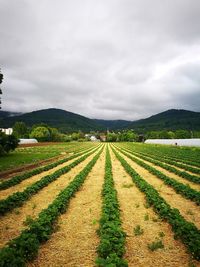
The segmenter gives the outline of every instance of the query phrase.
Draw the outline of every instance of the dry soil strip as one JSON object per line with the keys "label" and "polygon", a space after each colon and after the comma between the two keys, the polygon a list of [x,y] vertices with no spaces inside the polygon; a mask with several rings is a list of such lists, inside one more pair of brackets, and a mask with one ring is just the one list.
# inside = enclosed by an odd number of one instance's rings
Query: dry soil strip
{"label": "dry soil strip", "polygon": [[181,215],[187,220],[194,223],[196,227],[200,229],[200,207],[190,200],[186,199],[179,194],[178,194],[169,186],[165,184],[164,183],[164,182],[148,171],[131,160],[120,152],[118,151],[120,155],[124,157],[128,164],[133,168],[134,168],[137,173],[145,180],[155,188],[171,207],[176,208],[180,211]]}
{"label": "dry soil strip", "polygon": [[[158,217],[152,208],[145,208],[145,203],[146,203],[144,195],[134,184],[131,177],[126,173],[124,169],[116,158],[113,152],[111,153],[113,169],[113,176],[118,194],[118,198],[120,205],[123,226],[124,230],[127,234],[127,239],[125,259],[127,259],[129,266],[133,266],[144,267],[148,266],[157,267],[163,266],[174,267],[178,267],[183,266],[187,267],[191,257],[188,255],[184,246],[180,241],[174,240],[172,231],[168,223],[159,221]],[[164,245],[164,249],[160,249],[156,251],[152,252],[147,248],[148,243],[151,243],[157,239],[163,240]],[[134,229],[136,225],[140,225],[144,232],[142,235],[136,236],[134,234]],[[164,238],[159,237],[159,233],[164,233]],[[145,220],[145,216],[150,219]]]}
{"label": "dry soil strip", "polygon": [[41,247],[38,258],[34,262],[27,265],[33,267],[39,266],[44,267],[46,266],[51,267],[59,267],[63,266],[72,267],[90,267],[95,265],[96,252],[96,248],[99,242],[99,239],[96,232],[98,227],[98,223],[101,213],[101,192],[104,178],[105,148],[104,151],[88,176],[80,191],[77,193],[75,198],[71,200],[67,213],[62,214],[58,222],[58,230],[52,236],[50,240]]}
{"label": "dry soil strip", "polygon": [[[135,154],[129,153],[126,149],[126,152],[132,156],[133,156],[139,159],[149,165],[155,168],[169,177],[172,178],[176,179],[178,181],[183,184],[188,185],[193,189],[199,191],[200,191],[200,185],[198,184],[196,184],[183,178],[179,176],[178,175],[166,170],[166,169],[163,168],[150,162],[139,157],[139,154],[137,157]],[[182,171],[184,171],[185,170],[176,167],[174,168],[178,169]],[[171,165],[169,164],[167,164],[173,167],[175,167]]]}
{"label": "dry soil strip", "polygon": [[39,213],[44,209],[47,208],[50,203],[54,200],[61,190],[65,188],[73,178],[77,174],[83,169],[99,150],[91,155],[84,161],[79,164],[67,173],[61,176],[55,181],[50,184],[44,188],[35,195],[34,195],[27,201],[26,201],[22,207],[15,209],[11,212],[2,217],[0,221],[0,247],[2,247],[10,240],[18,236],[22,229],[26,228],[23,222],[26,220],[27,216],[31,216],[31,218],[36,218]]}
{"label": "dry soil strip", "polygon": [[[22,192],[24,189],[37,181],[38,181],[43,177],[47,175],[49,175],[63,167],[67,166],[82,156],[84,155],[80,155],[80,156],[74,159],[70,160],[55,167],[47,171],[45,171],[37,175],[35,175],[27,179],[26,179],[20,183],[7,189],[0,192],[0,200],[4,199],[16,192]],[[85,154],[92,152],[90,151],[86,153]]]}

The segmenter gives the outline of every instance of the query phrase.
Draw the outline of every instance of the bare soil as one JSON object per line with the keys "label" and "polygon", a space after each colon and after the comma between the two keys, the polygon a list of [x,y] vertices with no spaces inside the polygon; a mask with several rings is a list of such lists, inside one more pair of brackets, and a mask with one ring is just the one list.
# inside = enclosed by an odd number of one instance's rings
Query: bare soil
{"label": "bare soil", "polygon": [[[181,183],[188,185],[192,188],[198,191],[200,191],[200,184],[197,184],[187,180],[165,169],[150,162],[146,160],[141,159],[138,155],[137,157],[136,156],[131,154],[131,155],[145,162],[146,163],[151,166],[162,172],[164,174],[171,178],[173,178],[180,182]],[[171,166],[182,171],[184,171],[183,169],[177,168],[175,166]],[[199,178],[200,180],[200,177]]]}
{"label": "bare soil", "polygon": [[[165,184],[162,180],[158,178],[154,175],[125,156],[120,153],[126,160],[129,165],[145,180],[155,188],[159,193],[167,202],[171,207],[176,208],[180,211],[181,215],[187,220],[193,222],[200,230],[200,207],[196,205],[193,201],[186,199],[182,196],[174,191],[173,188]],[[155,168],[157,168],[156,165]]]}
{"label": "bare soil", "polygon": [[99,240],[96,231],[98,227],[98,221],[101,215],[101,193],[104,176],[105,150],[101,156],[86,179],[86,180],[80,191],[76,193],[75,198],[71,200],[69,207],[66,213],[61,216],[58,222],[58,230],[54,233],[49,241],[43,245],[41,247],[38,258],[34,262],[27,265],[33,267],[39,266],[43,267],[47,266],[56,267],[64,266],[73,267],[90,267],[95,265],[96,252],[96,248],[99,242]]}
{"label": "bare soil", "polygon": [[20,183],[5,190],[1,191],[0,196],[0,200],[6,198],[10,195],[16,192],[20,192],[24,190],[27,186],[29,186],[37,181],[38,181],[43,177],[47,175],[49,175],[63,167],[67,166],[73,162],[75,160],[76,160],[82,156],[80,156],[72,160],[70,160],[68,161],[59,165],[58,166],[47,171],[45,171],[37,175],[35,175],[27,179],[26,179]]}
{"label": "bare soil", "polygon": [[[190,261],[190,257],[187,253],[184,245],[180,241],[174,240],[173,233],[169,224],[159,220],[157,214],[150,208],[145,207],[146,203],[144,194],[137,188],[133,182],[131,177],[126,173],[124,169],[116,158],[113,153],[111,153],[113,170],[113,176],[118,194],[118,198],[120,205],[122,224],[123,228],[127,235],[126,241],[126,251],[125,258],[128,262],[128,267],[144,267],[148,266],[153,267],[160,267],[164,266],[171,267],[187,267]],[[153,252],[148,249],[148,244],[158,240],[163,240],[164,248]],[[143,234],[135,236],[134,229],[138,224],[143,231]],[[162,233],[164,236],[162,238],[158,235]]]}
{"label": "bare soil", "polygon": [[49,204],[54,200],[61,190],[63,190],[69,183],[87,164],[94,156],[94,155],[89,156],[86,160],[75,167],[69,172],[65,174],[60,177],[55,181],[51,183],[36,194],[32,196],[29,200],[25,202],[23,206],[15,209],[11,212],[2,217],[0,221],[0,247],[4,246],[8,241],[19,235],[22,229],[26,228],[24,222],[27,218],[28,215],[32,218],[36,218],[39,213],[42,210],[48,207]]}

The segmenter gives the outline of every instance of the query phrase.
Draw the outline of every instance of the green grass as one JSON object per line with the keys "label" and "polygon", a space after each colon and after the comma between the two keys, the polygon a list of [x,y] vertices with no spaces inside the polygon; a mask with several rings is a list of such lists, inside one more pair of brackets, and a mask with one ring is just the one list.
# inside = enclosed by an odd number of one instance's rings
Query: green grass
{"label": "green grass", "polygon": [[0,158],[0,172],[5,171],[10,169],[14,169],[20,167],[24,165],[37,163],[38,162],[42,160],[45,160],[59,155],[63,152],[69,152],[69,153],[78,148],[87,145],[86,143],[75,143],[71,142],[73,143],[61,143],[36,147],[30,147],[18,148],[13,152],[9,153],[8,155],[2,156]]}

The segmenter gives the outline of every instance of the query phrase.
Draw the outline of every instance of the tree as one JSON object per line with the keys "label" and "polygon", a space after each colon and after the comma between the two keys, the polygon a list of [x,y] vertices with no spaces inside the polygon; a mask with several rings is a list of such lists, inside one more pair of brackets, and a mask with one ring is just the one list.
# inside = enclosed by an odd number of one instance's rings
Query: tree
{"label": "tree", "polygon": [[176,131],[175,132],[175,138],[180,139],[192,138],[191,137],[191,135],[189,131],[183,130],[178,130]]}
{"label": "tree", "polygon": [[74,139],[75,141],[78,140],[79,136],[79,134],[77,133],[72,133],[71,137],[73,141]]}
{"label": "tree", "polygon": [[[3,74],[1,73],[1,69],[0,72],[0,85],[2,83],[3,79]],[[0,87],[0,96],[2,93],[2,91]],[[0,110],[1,108],[1,97],[0,99]]]}
{"label": "tree", "polygon": [[169,134],[166,130],[163,130],[159,132],[159,138],[162,139],[170,139],[170,135]]}
{"label": "tree", "polygon": [[61,137],[59,132],[58,129],[54,128],[47,127],[48,131],[49,129],[50,135],[50,141],[60,141]]}
{"label": "tree", "polygon": [[172,131],[168,131],[168,134],[170,139],[174,139],[175,137],[175,133]]}
{"label": "tree", "polygon": [[50,139],[50,133],[47,127],[41,126],[42,127],[37,127],[33,129],[30,135],[31,138],[34,138],[42,142],[51,140]]}
{"label": "tree", "polygon": [[113,133],[108,133],[106,139],[107,142],[116,142],[117,140],[117,134]]}
{"label": "tree", "polygon": [[13,134],[18,138],[28,138],[28,129],[25,123],[23,122],[16,122],[13,127]]}
{"label": "tree", "polygon": [[159,139],[159,132],[157,131],[150,131],[152,132],[148,132],[147,135],[147,139]]}
{"label": "tree", "polygon": [[8,153],[16,148],[18,144],[18,139],[13,135],[7,135],[4,133],[0,131],[0,155],[4,155],[4,154]]}

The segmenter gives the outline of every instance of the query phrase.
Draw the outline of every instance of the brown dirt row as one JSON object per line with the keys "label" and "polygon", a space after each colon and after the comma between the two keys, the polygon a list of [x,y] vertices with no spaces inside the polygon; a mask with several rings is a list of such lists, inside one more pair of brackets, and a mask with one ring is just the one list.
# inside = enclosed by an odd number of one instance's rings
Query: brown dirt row
{"label": "brown dirt row", "polygon": [[61,144],[63,142],[37,142],[39,143],[26,144],[22,144],[18,146],[19,148],[24,147],[29,147],[42,146],[57,145]]}
{"label": "brown dirt row", "polygon": [[[128,153],[131,155],[141,160],[147,164],[155,168],[160,171],[164,174],[171,178],[173,178],[179,182],[184,184],[187,185],[188,185],[195,190],[200,191],[200,184],[197,184],[187,180],[165,169],[150,162],[146,160],[141,159],[138,154],[138,156],[132,155],[134,154]],[[177,167],[176,169],[178,169]]]}
{"label": "brown dirt row", "polygon": [[33,164],[24,165],[20,167],[13,169],[1,172],[0,171],[0,175],[1,181],[10,179],[11,178],[16,175],[18,175],[26,171],[31,170],[39,166],[44,166],[56,160],[61,159],[65,156],[64,155],[61,155],[54,157],[44,160],[38,162]]}
{"label": "brown dirt row", "polygon": [[90,267],[95,265],[96,252],[96,248],[99,242],[99,240],[96,231],[98,227],[98,221],[101,215],[101,193],[104,176],[105,152],[105,148],[104,151],[88,176],[81,189],[76,194],[75,198],[72,199],[69,205],[67,212],[61,216],[58,222],[58,229],[52,236],[48,242],[41,246],[38,258],[27,266],[32,267],[44,266],[52,267],[59,267],[63,266],[72,267]]}
{"label": "brown dirt row", "polygon": [[75,160],[76,160],[82,156],[80,156],[76,158],[68,161],[59,165],[58,166],[51,169],[47,171],[45,171],[37,175],[35,175],[27,179],[26,179],[20,183],[5,190],[1,191],[0,192],[0,200],[7,198],[10,195],[16,192],[20,192],[24,190],[24,189],[37,181],[38,181],[43,177],[47,175],[49,175],[63,167],[67,166],[73,162]]}
{"label": "brown dirt row", "polygon": [[120,153],[126,160],[129,165],[145,180],[150,184],[159,192],[160,196],[164,198],[171,207],[176,208],[180,211],[181,215],[187,220],[194,223],[200,230],[200,207],[190,200],[186,199],[182,196],[174,191],[173,188],[167,185],[160,179],[155,176],[148,171],[131,160],[127,157]]}
{"label": "brown dirt row", "polygon": [[[186,251],[185,246],[179,241],[173,239],[173,233],[169,224],[160,220],[152,208],[146,208],[145,206],[146,202],[144,194],[137,188],[133,182],[131,177],[129,176],[116,158],[114,154],[111,152],[113,171],[113,176],[118,195],[118,198],[120,205],[122,224],[123,228],[127,235],[126,242],[126,251],[125,258],[128,262],[128,266],[131,267],[137,266],[138,267],[159,267],[163,266],[172,267],[189,267],[190,257]],[[148,248],[148,244],[153,242],[156,240],[162,240],[165,248],[152,252]],[[135,236],[134,229],[138,224],[143,230],[143,234]],[[160,238],[161,233],[165,236]]]}
{"label": "brown dirt row", "polygon": [[2,217],[0,221],[0,247],[4,246],[8,241],[19,235],[22,229],[26,228],[24,222],[27,218],[28,215],[32,218],[36,218],[41,210],[47,208],[50,203],[54,200],[61,190],[65,188],[74,177],[76,175],[81,171],[94,156],[97,152],[89,157],[86,160],[75,167],[68,173],[61,176],[55,181],[51,183],[36,194],[32,196],[29,200],[25,202],[23,206],[15,209],[11,212]]}

